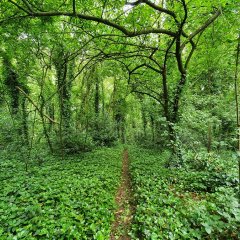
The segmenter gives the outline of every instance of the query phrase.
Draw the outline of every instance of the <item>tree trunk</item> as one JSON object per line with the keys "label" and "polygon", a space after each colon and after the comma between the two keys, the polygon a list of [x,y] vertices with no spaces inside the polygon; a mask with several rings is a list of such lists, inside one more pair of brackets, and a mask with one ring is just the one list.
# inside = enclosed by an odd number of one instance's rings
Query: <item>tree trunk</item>
{"label": "tree trunk", "polygon": [[236,64],[234,80],[235,84],[235,94],[236,110],[236,114],[237,132],[237,140],[238,138],[237,145],[237,151],[238,161],[239,179],[239,194],[238,192],[239,201],[240,203],[240,121],[239,104],[239,91],[238,74],[239,59],[240,49],[240,33],[238,37],[238,42],[236,54]]}
{"label": "tree trunk", "polygon": [[147,128],[147,123],[146,112],[142,106],[142,110],[141,108],[142,112],[142,116],[143,128],[144,137],[146,140],[147,134],[146,130]]}
{"label": "tree trunk", "polygon": [[26,102],[27,100],[25,96],[24,96],[21,103],[22,111],[22,124],[23,138],[26,145],[29,145],[29,141],[28,128],[27,115]]}
{"label": "tree trunk", "polygon": [[207,149],[208,153],[212,152],[211,151],[212,145],[212,125],[210,121],[208,124],[208,134]]}
{"label": "tree trunk", "polygon": [[152,135],[152,142],[155,142],[155,124],[153,116],[150,116],[151,125]]}
{"label": "tree trunk", "polygon": [[44,105],[45,101],[43,95],[40,95],[40,99],[41,103],[40,104],[39,113],[41,118],[43,129],[43,133],[48,145],[50,152],[53,153],[53,148],[51,140],[49,134],[49,132],[46,125],[44,117]]}
{"label": "tree trunk", "polygon": [[102,79],[101,83],[101,87],[102,95],[101,93],[102,97],[102,115],[105,116],[105,97],[104,84],[104,80]]}
{"label": "tree trunk", "polygon": [[100,104],[100,94],[99,90],[100,92],[99,85],[99,81],[98,76],[96,76],[95,91],[95,114],[98,119],[99,114]]}
{"label": "tree trunk", "polygon": [[172,112],[171,121],[173,124],[177,123],[179,119],[179,106],[180,100],[184,86],[186,82],[186,74],[184,73],[185,74],[181,74],[181,78],[178,84],[175,94],[174,99]]}
{"label": "tree trunk", "polygon": [[67,136],[70,127],[71,113],[71,106],[70,102],[71,94],[71,89],[73,77],[74,67],[74,61],[69,62],[69,53],[64,51],[63,47],[60,47],[57,52],[54,60],[54,64],[56,69],[57,75],[57,83],[59,102],[60,115],[62,128],[62,130]]}

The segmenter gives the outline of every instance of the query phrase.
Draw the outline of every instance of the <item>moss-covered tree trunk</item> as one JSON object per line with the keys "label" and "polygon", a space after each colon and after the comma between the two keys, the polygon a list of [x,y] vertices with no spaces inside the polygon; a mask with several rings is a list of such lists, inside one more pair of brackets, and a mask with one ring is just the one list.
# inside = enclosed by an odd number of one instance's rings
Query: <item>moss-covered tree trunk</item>
{"label": "moss-covered tree trunk", "polygon": [[3,53],[4,78],[4,83],[6,87],[9,97],[10,101],[10,105],[11,115],[15,124],[15,134],[20,137],[21,141],[25,144],[23,145],[28,145],[29,143],[28,128],[28,121],[27,104],[27,100],[26,96],[21,95],[19,89],[21,89],[24,93],[28,94],[28,89],[25,83],[24,83],[19,80],[19,76],[11,63],[11,61],[7,55]]}

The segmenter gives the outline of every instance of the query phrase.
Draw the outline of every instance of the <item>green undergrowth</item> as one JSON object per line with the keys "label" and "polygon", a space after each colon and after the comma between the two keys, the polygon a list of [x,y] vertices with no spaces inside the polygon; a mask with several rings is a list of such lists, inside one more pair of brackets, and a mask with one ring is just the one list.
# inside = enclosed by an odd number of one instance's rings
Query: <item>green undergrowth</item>
{"label": "green undergrowth", "polygon": [[[133,187],[135,192],[136,210],[131,234],[133,239],[192,239],[229,239],[240,239],[240,213],[236,196],[237,190],[236,175],[237,175],[237,164],[235,168],[236,171],[232,171],[235,163],[231,158],[225,159],[216,159],[216,162],[228,161],[227,168],[210,168],[200,171],[188,166],[181,168],[164,168],[167,159],[171,156],[168,152],[160,152],[153,150],[140,149],[132,147],[129,151]],[[212,160],[211,166],[214,166],[214,160]]]}
{"label": "green undergrowth", "polygon": [[111,224],[114,218],[114,211],[116,207],[115,200],[115,193],[119,184],[121,171],[121,154],[122,150],[119,146],[111,149],[105,148],[81,155],[78,155],[62,160],[57,157],[46,156],[42,158],[41,162],[35,159],[29,162],[29,170],[26,174],[24,163],[20,160],[3,157],[3,153],[0,162],[0,179],[1,183],[0,194],[0,239],[3,240],[25,239],[29,240],[34,239],[92,239],[104,240],[110,237]]}

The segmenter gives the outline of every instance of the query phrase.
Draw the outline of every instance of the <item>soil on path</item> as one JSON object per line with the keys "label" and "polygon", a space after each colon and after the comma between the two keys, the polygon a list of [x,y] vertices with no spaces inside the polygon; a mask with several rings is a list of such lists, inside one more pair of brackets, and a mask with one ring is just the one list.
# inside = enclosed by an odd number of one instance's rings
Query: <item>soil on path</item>
{"label": "soil on path", "polygon": [[112,225],[112,229],[111,233],[110,240],[130,240],[129,232],[131,228],[131,226],[134,210],[133,200],[133,196],[131,184],[131,179],[129,169],[129,161],[128,152],[126,148],[123,152],[122,167],[122,176],[121,183],[116,194],[116,202],[118,206],[118,207],[115,213],[115,220]]}

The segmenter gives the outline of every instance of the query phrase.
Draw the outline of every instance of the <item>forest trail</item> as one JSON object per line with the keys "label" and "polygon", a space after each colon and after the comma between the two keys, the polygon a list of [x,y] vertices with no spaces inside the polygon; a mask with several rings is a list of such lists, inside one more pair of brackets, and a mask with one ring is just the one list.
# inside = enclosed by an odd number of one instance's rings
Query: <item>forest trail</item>
{"label": "forest trail", "polygon": [[133,215],[134,210],[133,201],[133,195],[131,185],[131,181],[129,169],[129,160],[128,151],[126,148],[123,152],[122,165],[122,170],[121,183],[117,191],[116,196],[116,200],[118,207],[115,213],[115,219],[112,225],[112,229],[110,237],[110,240],[130,240],[131,238],[128,233],[130,231]]}

